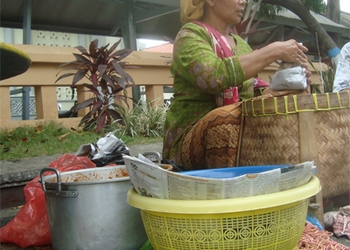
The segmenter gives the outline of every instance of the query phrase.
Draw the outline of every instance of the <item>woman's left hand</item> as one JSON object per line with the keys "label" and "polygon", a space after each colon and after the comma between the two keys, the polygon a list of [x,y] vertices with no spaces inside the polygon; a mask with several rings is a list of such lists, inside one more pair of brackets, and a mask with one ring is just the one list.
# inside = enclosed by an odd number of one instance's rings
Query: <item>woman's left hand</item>
{"label": "woman's left hand", "polygon": [[306,67],[306,71],[305,71],[307,79],[307,84],[310,85],[311,85],[312,82],[311,77],[312,74],[311,71],[309,71]]}

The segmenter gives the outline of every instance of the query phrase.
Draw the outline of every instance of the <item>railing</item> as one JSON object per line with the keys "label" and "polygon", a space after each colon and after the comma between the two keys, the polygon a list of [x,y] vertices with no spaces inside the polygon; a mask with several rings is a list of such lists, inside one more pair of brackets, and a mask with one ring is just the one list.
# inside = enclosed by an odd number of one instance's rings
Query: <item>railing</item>
{"label": "railing", "polygon": [[[26,125],[35,126],[36,123],[53,120],[62,123],[64,126],[76,128],[80,120],[89,110],[80,110],[78,118],[58,118],[56,87],[63,86],[71,86],[71,78],[63,79],[55,84],[56,76],[59,71],[57,68],[60,64],[74,60],[73,53],[80,53],[76,49],[64,47],[51,47],[28,45],[13,45],[17,48],[23,51],[29,55],[32,61],[30,68],[24,73],[15,77],[0,81],[0,129],[17,127]],[[125,70],[132,76],[137,85],[145,86],[147,100],[154,100],[156,105],[163,105],[163,86],[172,86],[172,80],[168,64],[167,63],[171,58],[171,54],[167,53],[141,52],[135,51],[124,60],[130,64],[137,67]],[[36,120],[22,120],[20,121],[11,119],[10,91],[10,87],[30,87],[34,87],[36,110]],[[81,102],[91,97],[88,92],[83,92],[84,88],[77,83],[77,101]],[[132,88],[127,88],[128,96],[132,97]]]}
{"label": "railing", "polygon": [[[24,73],[15,77],[0,81],[0,129],[20,127],[25,125],[34,126],[39,122],[54,121],[61,123],[68,128],[77,128],[80,120],[88,111],[87,109],[80,111],[77,118],[58,118],[56,87],[63,86],[71,86],[71,78],[63,79],[55,84],[59,70],[57,68],[60,64],[74,60],[73,53],[79,53],[76,49],[64,47],[51,47],[28,45],[13,45],[28,54],[32,61],[30,68]],[[150,101],[155,101],[155,105],[164,105],[164,99],[163,86],[172,86],[173,83],[168,62],[173,56],[169,53],[143,52],[135,51],[124,60],[133,66],[138,66],[126,70],[132,77],[137,85],[146,87],[146,99]],[[10,87],[34,87],[36,110],[36,120],[11,120]],[[272,76],[277,68],[277,64],[272,64],[259,74],[262,79],[269,82],[269,77]],[[91,93],[84,91],[83,87],[77,84],[77,101],[81,102],[91,97]],[[313,82],[320,82],[319,77],[317,73],[313,71]],[[132,97],[132,88],[127,88],[128,96]]]}

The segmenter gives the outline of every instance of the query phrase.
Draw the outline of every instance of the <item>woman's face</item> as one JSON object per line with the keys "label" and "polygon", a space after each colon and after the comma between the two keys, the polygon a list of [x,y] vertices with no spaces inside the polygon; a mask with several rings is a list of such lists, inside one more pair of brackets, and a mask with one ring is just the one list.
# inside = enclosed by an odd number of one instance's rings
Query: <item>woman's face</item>
{"label": "woman's face", "polygon": [[213,11],[217,17],[218,17],[230,25],[233,24],[239,24],[243,16],[244,10],[246,4],[246,0],[212,0],[212,4],[211,6]]}

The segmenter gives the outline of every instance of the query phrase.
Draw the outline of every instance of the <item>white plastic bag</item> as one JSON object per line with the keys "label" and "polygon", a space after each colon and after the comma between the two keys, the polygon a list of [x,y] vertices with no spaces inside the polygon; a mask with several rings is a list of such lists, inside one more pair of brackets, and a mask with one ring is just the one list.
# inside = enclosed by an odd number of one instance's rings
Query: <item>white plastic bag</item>
{"label": "white plastic bag", "polygon": [[286,68],[277,70],[276,72],[271,79],[270,88],[272,91],[291,90],[303,90],[307,89],[307,79],[306,72],[305,68],[304,68],[300,66],[296,66],[294,67]]}
{"label": "white plastic bag", "polygon": [[78,156],[87,156],[98,167],[104,166],[110,164],[125,165],[122,156],[124,154],[129,155],[129,149],[125,145],[122,140],[115,137],[113,133],[108,133],[107,135],[97,141],[97,143],[85,144],[81,145],[75,155]]}
{"label": "white plastic bag", "polygon": [[350,88],[350,42],[346,43],[341,50],[339,58],[335,76],[333,86],[333,92],[338,92],[344,89]]}

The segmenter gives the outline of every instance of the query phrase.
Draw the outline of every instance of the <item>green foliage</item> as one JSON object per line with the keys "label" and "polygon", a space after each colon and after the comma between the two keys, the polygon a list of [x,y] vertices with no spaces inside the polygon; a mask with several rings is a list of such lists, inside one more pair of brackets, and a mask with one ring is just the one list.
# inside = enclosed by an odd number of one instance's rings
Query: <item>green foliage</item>
{"label": "green foliage", "polygon": [[[275,20],[275,18],[278,12],[285,10],[286,9],[278,5],[262,3],[264,2],[264,0],[261,4],[259,9],[257,15],[259,18],[263,18],[271,21]],[[324,0],[299,0],[303,2],[306,7],[313,11],[317,13],[323,13],[326,9],[326,4],[322,1]],[[252,0],[250,1],[257,2],[258,2],[258,0]],[[283,1],[285,0],[281,0],[279,1]]]}
{"label": "green foliage", "polygon": [[67,77],[73,77],[72,84],[73,88],[81,79],[88,80],[88,83],[84,82],[81,85],[88,89],[89,92],[93,93],[94,97],[77,104],[72,107],[73,112],[89,107],[90,111],[83,117],[79,125],[90,128],[92,125],[96,130],[96,132],[102,132],[104,125],[110,125],[115,120],[122,122],[120,114],[113,108],[114,101],[116,100],[123,102],[127,105],[127,97],[125,89],[135,84],[131,76],[125,72],[126,62],[121,61],[133,51],[128,49],[116,50],[121,40],[117,41],[110,49],[108,44],[99,48],[97,38],[89,46],[88,50],[81,46],[76,47],[81,54],[73,53],[76,60],[60,65],[64,69],[58,73],[68,70],[73,72],[62,74],[57,78],[56,82]]}
{"label": "green foliage", "polygon": [[[310,60],[309,62],[313,69],[318,72],[319,75],[322,82],[323,82],[322,86],[317,87],[313,88],[313,92],[316,93],[332,93],[333,91],[333,86],[335,75],[335,67],[332,65],[331,64],[330,60],[325,62],[327,66],[326,65],[326,69],[322,69],[322,71],[317,70],[313,63]],[[322,89],[323,86],[323,91]]]}
{"label": "green foliage", "polygon": [[323,13],[326,9],[326,4],[321,0],[303,0],[303,1],[308,8],[313,11],[317,13]]}
{"label": "green foliage", "polygon": [[322,77],[324,81],[323,89],[324,87],[324,93],[332,93],[333,91],[333,85],[335,74],[335,70],[331,67],[327,66],[327,69],[323,71],[322,72]]}
{"label": "green foliage", "polygon": [[159,137],[163,136],[164,129],[164,125],[167,107],[160,107],[154,104],[154,102],[148,101],[146,103],[140,102],[132,109],[127,109],[122,106],[117,107],[118,112],[122,114],[122,118],[125,124],[123,125],[116,123],[115,126],[116,126],[115,131],[116,133],[133,137],[137,136],[142,137]]}
{"label": "green foliage", "polygon": [[[43,123],[35,127],[26,126],[13,129],[0,130],[0,160],[11,160],[21,158],[25,158],[49,155],[71,153],[75,153],[82,144],[96,143],[102,136],[100,132],[99,134],[93,131],[82,131],[84,130],[76,131],[70,130],[57,123],[52,122],[50,123]],[[122,139],[126,146],[136,144],[142,144],[153,143],[162,141],[162,137],[141,137],[135,136],[133,137],[116,133],[115,132],[116,137]],[[106,134],[112,130],[103,130],[102,133]]]}
{"label": "green foliage", "polygon": [[267,4],[261,4],[261,5],[257,14],[258,17],[266,19],[270,21],[274,21],[276,16],[278,12],[285,10],[286,9],[282,7],[277,5]]}
{"label": "green foliage", "polygon": [[90,133],[88,134],[71,131],[56,123],[50,122],[52,123],[44,123],[34,127],[29,126],[19,127],[15,129],[0,130],[0,140],[1,146],[0,150],[1,159],[4,160],[29,157],[75,152],[83,141],[95,140],[97,137],[96,133]]}

